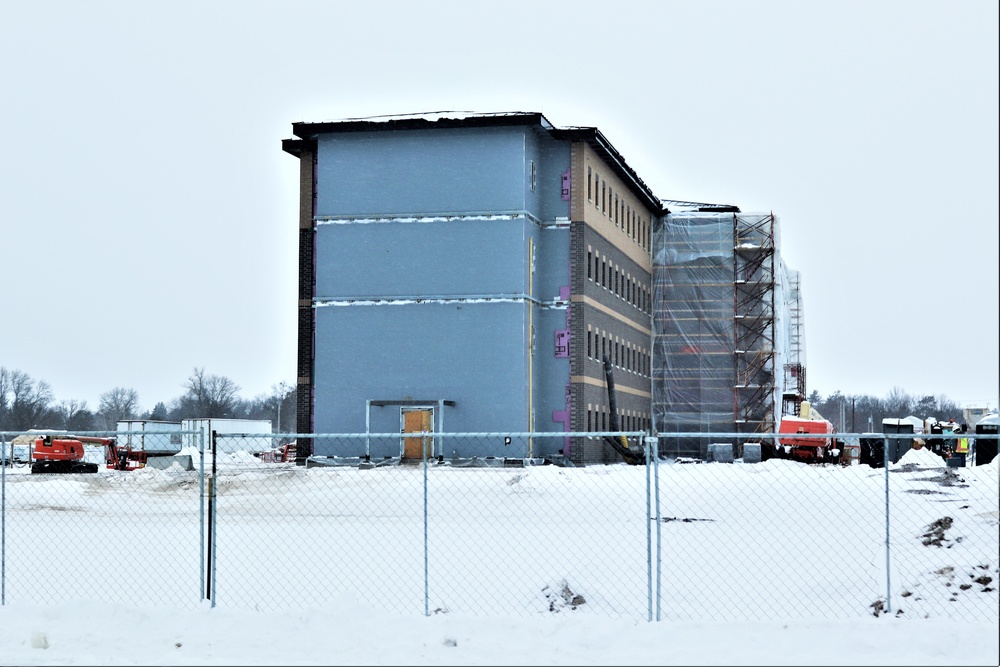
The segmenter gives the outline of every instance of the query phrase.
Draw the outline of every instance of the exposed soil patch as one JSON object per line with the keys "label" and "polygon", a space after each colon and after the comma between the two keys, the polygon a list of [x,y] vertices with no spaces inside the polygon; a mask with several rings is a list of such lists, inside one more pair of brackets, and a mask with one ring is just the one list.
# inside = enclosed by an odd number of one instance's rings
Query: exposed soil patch
{"label": "exposed soil patch", "polygon": [[953,518],[946,516],[931,523],[927,528],[928,532],[922,535],[922,543],[926,546],[942,546],[947,540],[945,533],[953,524]]}

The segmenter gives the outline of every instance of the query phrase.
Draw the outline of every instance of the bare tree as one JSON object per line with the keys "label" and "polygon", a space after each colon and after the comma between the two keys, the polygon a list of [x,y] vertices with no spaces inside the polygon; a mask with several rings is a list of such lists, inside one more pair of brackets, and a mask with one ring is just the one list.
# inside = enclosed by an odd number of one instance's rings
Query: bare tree
{"label": "bare tree", "polygon": [[897,386],[892,389],[885,400],[884,405],[886,411],[890,417],[898,418],[902,418],[907,416],[911,413],[912,397],[901,388]]}
{"label": "bare tree", "polygon": [[103,420],[105,430],[112,430],[116,428],[118,421],[135,418],[138,408],[138,395],[136,390],[120,387],[116,387],[100,395],[99,415]]}
{"label": "bare tree", "polygon": [[180,399],[188,416],[197,418],[208,417],[235,417],[239,401],[237,394],[240,388],[231,380],[223,376],[207,375],[203,368],[195,368],[185,385],[187,393]]}
{"label": "bare tree", "polygon": [[0,369],[0,428],[11,430],[23,430],[45,427],[44,421],[49,414],[53,396],[50,386],[44,381],[35,381],[26,373],[17,370],[11,371]]}
{"label": "bare tree", "polygon": [[9,379],[10,372],[4,367],[0,367],[0,430],[7,428],[6,420],[9,409],[10,377]]}
{"label": "bare tree", "polygon": [[95,426],[95,415],[88,409],[86,401],[78,401],[74,399],[62,401],[54,411],[60,416],[61,428],[72,431],[80,431],[93,430]]}

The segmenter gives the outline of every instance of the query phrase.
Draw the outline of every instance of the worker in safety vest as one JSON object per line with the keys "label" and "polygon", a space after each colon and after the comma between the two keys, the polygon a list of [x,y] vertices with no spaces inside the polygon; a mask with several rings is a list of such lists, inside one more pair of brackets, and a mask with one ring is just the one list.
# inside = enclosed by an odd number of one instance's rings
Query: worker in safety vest
{"label": "worker in safety vest", "polygon": [[957,428],[954,432],[962,434],[963,437],[960,437],[956,442],[955,452],[959,454],[968,454],[969,448],[968,437],[964,436],[966,430],[963,424]]}

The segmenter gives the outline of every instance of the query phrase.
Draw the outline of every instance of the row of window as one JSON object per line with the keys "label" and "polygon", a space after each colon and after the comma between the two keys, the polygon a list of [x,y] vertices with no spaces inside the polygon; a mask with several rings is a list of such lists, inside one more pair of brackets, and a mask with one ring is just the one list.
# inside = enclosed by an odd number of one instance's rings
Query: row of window
{"label": "row of window", "polygon": [[587,357],[603,363],[604,356],[608,356],[612,365],[628,372],[634,373],[644,377],[649,377],[651,368],[650,356],[646,350],[642,350],[627,343],[614,340],[604,332],[594,332],[588,328],[587,335]]}
{"label": "row of window", "polygon": [[638,211],[631,209],[631,205],[627,202],[624,196],[620,197],[613,190],[609,182],[601,176],[589,166],[587,172],[587,197],[604,215],[608,215],[618,228],[625,232],[629,237],[645,249],[649,249],[649,228],[648,221],[642,217]]}
{"label": "row of window", "polygon": [[[610,425],[610,414],[605,406],[597,406],[596,410],[593,406],[588,405],[587,414],[587,431],[608,432]],[[650,427],[650,418],[644,414],[628,414],[623,410],[619,410],[618,421],[620,431],[648,431]]]}
{"label": "row of window", "polygon": [[587,262],[587,278],[612,292],[643,312],[649,314],[651,302],[650,293],[648,289],[634,278],[618,267],[613,265],[598,253],[588,249]]}

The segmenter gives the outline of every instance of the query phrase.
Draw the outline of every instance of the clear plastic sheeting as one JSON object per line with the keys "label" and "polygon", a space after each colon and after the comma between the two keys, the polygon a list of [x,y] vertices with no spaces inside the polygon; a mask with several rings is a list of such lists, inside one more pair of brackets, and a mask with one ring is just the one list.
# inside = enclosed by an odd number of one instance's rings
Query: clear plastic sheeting
{"label": "clear plastic sheeting", "polygon": [[[660,451],[667,456],[706,456],[709,438],[669,438],[669,433],[706,433],[733,432],[736,456],[740,456],[741,443],[754,433],[775,431],[781,414],[785,364],[799,357],[791,351],[793,322],[791,304],[799,304],[798,274],[785,266],[779,255],[777,219],[771,214],[695,210],[671,212],[658,222],[653,229],[652,248],[654,301],[653,334],[653,405],[654,427],[661,436]],[[790,290],[791,275],[795,275],[795,291]]]}

